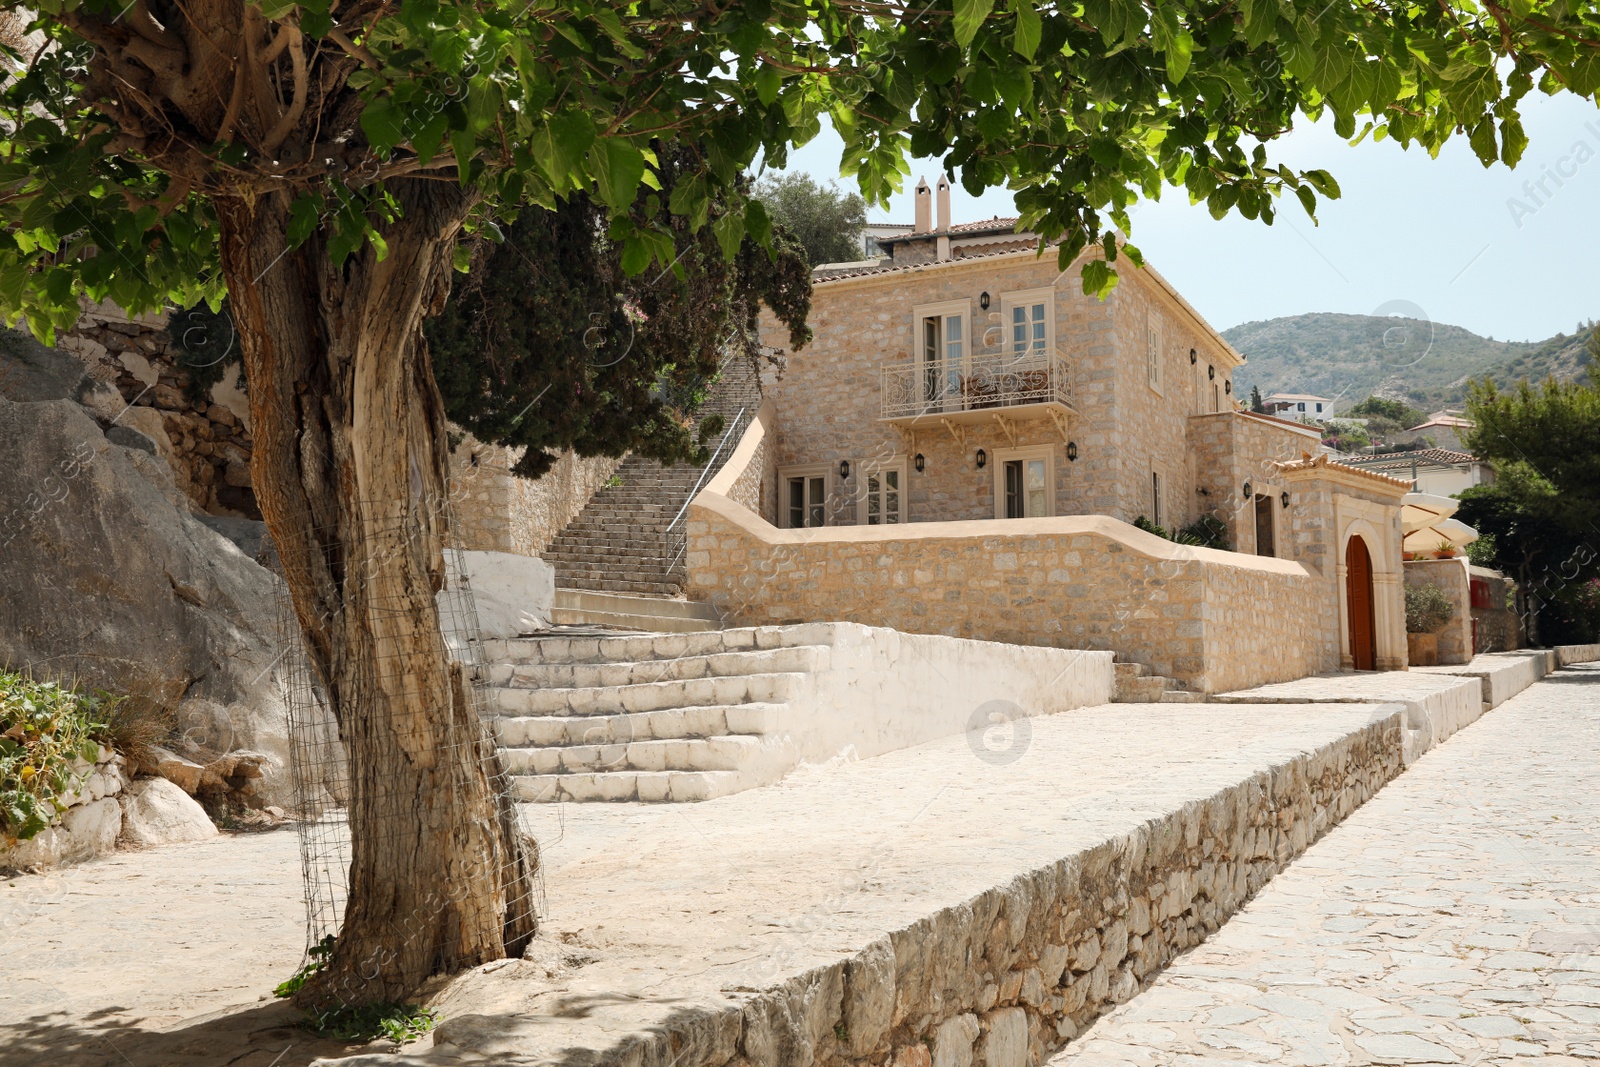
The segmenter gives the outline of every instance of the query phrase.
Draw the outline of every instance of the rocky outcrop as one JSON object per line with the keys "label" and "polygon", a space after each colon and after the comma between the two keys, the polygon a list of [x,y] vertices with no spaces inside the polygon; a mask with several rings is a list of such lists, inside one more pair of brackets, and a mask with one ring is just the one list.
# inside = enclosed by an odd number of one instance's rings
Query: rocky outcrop
{"label": "rocky outcrop", "polygon": [[[130,694],[177,713],[172,753],[205,768],[241,749],[256,756],[248,803],[289,805],[286,687],[276,623],[277,579],[230,540],[196,519],[154,442],[117,420],[126,413],[74,358],[9,330],[0,333],[0,485],[0,555],[7,563],[7,581],[0,583],[0,661],[42,676],[66,678],[78,687]],[[237,779],[237,759],[218,780]]]}

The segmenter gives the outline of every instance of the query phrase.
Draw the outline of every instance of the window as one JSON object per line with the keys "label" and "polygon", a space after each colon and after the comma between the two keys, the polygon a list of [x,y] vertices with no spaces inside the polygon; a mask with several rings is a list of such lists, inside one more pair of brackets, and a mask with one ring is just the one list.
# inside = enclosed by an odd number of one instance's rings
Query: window
{"label": "window", "polygon": [[960,400],[970,318],[968,300],[914,307],[918,349],[918,358],[922,366],[922,400],[940,411],[947,399]]}
{"label": "window", "polygon": [[1158,526],[1163,525],[1164,519],[1162,504],[1162,484],[1161,475],[1157,472],[1151,472],[1151,521]]}
{"label": "window", "polygon": [[1048,517],[1054,513],[1054,478],[1053,449],[1046,447],[1000,450],[996,453],[996,518]]}
{"label": "window", "polygon": [[863,525],[881,525],[898,524],[906,522],[905,505],[906,466],[903,458],[880,466],[866,469],[861,477],[862,497],[857,508],[857,523]]}
{"label": "window", "polygon": [[1254,510],[1256,541],[1256,549],[1255,554],[1263,556],[1275,556],[1274,512],[1272,506],[1273,500],[1270,495],[1257,493],[1254,497]]}
{"label": "window", "polygon": [[1008,353],[1015,359],[1028,359],[1043,358],[1054,344],[1054,288],[1041,288],[1002,295],[1002,320],[1005,326],[1004,342]]}
{"label": "window", "polygon": [[827,517],[827,468],[824,464],[808,467],[787,468],[780,472],[779,482],[780,496],[786,528],[796,529],[825,526]]}
{"label": "window", "polygon": [[1159,393],[1163,390],[1162,375],[1162,337],[1160,327],[1153,315],[1147,317],[1145,334],[1147,378],[1149,386]]}
{"label": "window", "polygon": [[1213,413],[1222,411],[1221,400],[1221,388],[1216,383],[1212,383],[1212,405],[1211,409]]}
{"label": "window", "polygon": [[1304,402],[1299,402],[1297,405],[1297,411],[1302,412],[1306,411],[1306,406]]}
{"label": "window", "polygon": [[1323,404],[1318,402],[1315,406],[1315,411],[1319,414],[1323,412]]}

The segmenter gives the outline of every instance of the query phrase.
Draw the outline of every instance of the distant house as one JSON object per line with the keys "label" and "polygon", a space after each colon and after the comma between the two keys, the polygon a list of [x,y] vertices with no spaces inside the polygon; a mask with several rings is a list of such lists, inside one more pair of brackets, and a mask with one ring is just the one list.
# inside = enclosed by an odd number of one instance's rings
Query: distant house
{"label": "distant house", "polygon": [[1409,428],[1407,432],[1426,436],[1433,444],[1441,447],[1459,450],[1463,445],[1463,436],[1475,426],[1471,420],[1461,417],[1463,412],[1447,409],[1431,414],[1425,422],[1417,426]]}
{"label": "distant house", "polygon": [[1267,413],[1296,421],[1307,422],[1325,419],[1331,415],[1335,403],[1334,399],[1307,394],[1276,393],[1264,398],[1263,405]]}
{"label": "distant house", "polygon": [[883,247],[883,241],[913,232],[914,228],[911,224],[897,223],[869,223],[861,233],[862,260],[873,260],[885,257],[889,254]]}
{"label": "distant house", "polygon": [[1341,457],[1342,462],[1362,469],[1413,481],[1413,491],[1443,497],[1451,497],[1470,487],[1494,482],[1493,468],[1469,452],[1440,448],[1429,448],[1416,451],[1363,457],[1349,456]]}

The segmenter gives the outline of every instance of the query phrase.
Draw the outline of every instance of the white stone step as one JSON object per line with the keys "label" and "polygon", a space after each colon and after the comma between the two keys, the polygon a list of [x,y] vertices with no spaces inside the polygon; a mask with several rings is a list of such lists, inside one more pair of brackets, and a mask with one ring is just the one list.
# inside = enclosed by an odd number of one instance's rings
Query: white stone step
{"label": "white stone step", "polygon": [[786,706],[766,702],[735,705],[712,705],[610,715],[566,716],[501,716],[488,720],[498,745],[505,747],[550,746],[623,743],[644,740],[688,739],[718,736],[775,734],[781,730]]}
{"label": "white stone step", "polygon": [[497,663],[585,663],[630,662],[758,649],[831,644],[835,632],[829,623],[803,625],[752,627],[684,634],[642,634],[629,636],[601,637],[555,636],[484,641],[485,661]]}
{"label": "white stone step", "polygon": [[[690,633],[717,630],[717,623],[702,620],[664,617],[631,615],[553,608],[550,612],[551,622],[558,625],[590,625],[625,631],[652,633]],[[636,589],[644,586],[648,583],[613,583]]]}
{"label": "white stone step", "polygon": [[689,802],[707,800],[742,791],[775,779],[764,779],[739,771],[682,771],[626,772],[515,776],[511,778],[512,795],[519,801],[535,803],[597,801]]}
{"label": "white stone step", "polygon": [[718,621],[720,615],[709,605],[691,600],[640,596],[557,588],[552,605],[558,608],[636,615],[654,615],[664,617],[699,619],[709,621]]}
{"label": "white stone step", "polygon": [[532,664],[500,663],[490,666],[487,676],[489,685],[515,688],[558,688],[617,687],[656,682],[755,674],[810,671],[826,665],[828,646],[792,646],[774,649],[724,652],[701,655],[596,664]]}
{"label": "white stone step", "polygon": [[507,748],[501,751],[502,766],[512,776],[541,776],[561,774],[682,771],[722,771],[755,770],[758,766],[773,768],[780,774],[794,765],[793,746],[782,739],[744,735],[691,739],[648,740],[611,744],[593,744],[550,747]]}
{"label": "white stone step", "polygon": [[806,676],[800,672],[770,673],[637,684],[621,688],[590,687],[528,689],[493,687],[488,690],[488,706],[496,713],[523,716],[546,714],[567,715],[602,715],[710,705],[786,702],[798,691]]}

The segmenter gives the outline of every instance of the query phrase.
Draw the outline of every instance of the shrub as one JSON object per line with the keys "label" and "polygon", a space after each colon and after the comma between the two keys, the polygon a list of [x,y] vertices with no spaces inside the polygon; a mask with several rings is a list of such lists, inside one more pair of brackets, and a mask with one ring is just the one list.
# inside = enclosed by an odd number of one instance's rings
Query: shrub
{"label": "shrub", "polygon": [[1207,514],[1180,529],[1174,539],[1178,543],[1224,550],[1230,550],[1227,526],[1216,514]]}
{"label": "shrub", "polygon": [[104,712],[116,702],[103,696],[86,697],[56,682],[40,682],[20,673],[0,670],[0,829],[8,843],[32,838],[66,808],[61,798],[81,785],[82,777],[75,765],[81,760],[93,764],[104,736]]}
{"label": "shrub", "polygon": [[1149,532],[1165,539],[1172,539],[1165,528],[1152,522],[1145,515],[1140,515],[1134,521],[1132,525],[1139,529]]}
{"label": "shrub", "polygon": [[1406,588],[1404,594],[1407,631],[1411,633],[1433,633],[1449,621],[1454,616],[1454,607],[1444,593],[1437,585],[1430,583],[1425,585]]}

